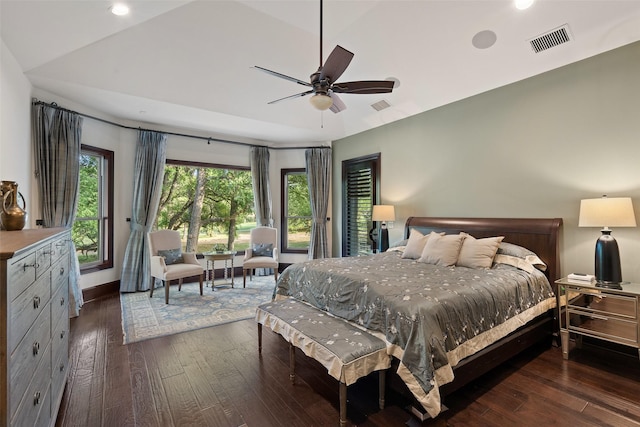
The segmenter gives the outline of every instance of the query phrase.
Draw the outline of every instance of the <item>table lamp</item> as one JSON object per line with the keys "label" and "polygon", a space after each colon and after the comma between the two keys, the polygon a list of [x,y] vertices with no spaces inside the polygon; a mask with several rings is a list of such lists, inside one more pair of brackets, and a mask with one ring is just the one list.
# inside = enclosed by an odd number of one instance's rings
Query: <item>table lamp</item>
{"label": "table lamp", "polygon": [[602,234],[596,242],[595,259],[595,274],[598,286],[615,288],[619,288],[622,281],[620,258],[618,244],[611,234],[609,227],[635,227],[636,223],[631,198],[626,197],[618,198],[610,198],[603,196],[602,198],[588,199],[581,200],[578,227],[603,227],[601,231]]}
{"label": "table lamp", "polygon": [[387,225],[387,221],[395,221],[395,209],[393,205],[374,205],[372,215],[372,221],[377,221],[381,223],[381,232],[380,237],[378,240],[378,246],[379,252],[385,252],[389,247],[389,239]]}

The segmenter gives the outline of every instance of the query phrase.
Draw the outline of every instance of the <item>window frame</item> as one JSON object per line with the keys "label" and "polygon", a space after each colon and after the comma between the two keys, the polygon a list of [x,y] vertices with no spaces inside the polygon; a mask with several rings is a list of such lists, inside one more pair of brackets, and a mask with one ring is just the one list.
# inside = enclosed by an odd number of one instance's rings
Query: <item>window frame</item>
{"label": "window frame", "polygon": [[380,198],[380,175],[381,153],[376,153],[355,158],[342,161],[342,229],[341,256],[357,256],[362,253],[351,253],[347,243],[347,237],[349,225],[348,220],[348,175],[350,170],[362,165],[360,169],[369,168],[371,171],[371,204],[369,207],[369,218],[367,222],[367,230],[357,230],[359,235],[360,232],[366,232],[367,237],[366,239],[372,254],[376,248],[375,242],[371,237],[371,232],[375,229],[371,220],[371,213],[373,205],[379,204]]}
{"label": "window frame", "polygon": [[[246,166],[230,165],[214,163],[203,162],[183,160],[171,159],[165,159],[165,165],[180,166],[185,166],[199,168],[226,169],[245,171],[251,172],[250,166]],[[236,256],[242,256],[245,254],[245,250],[236,250]],[[203,252],[198,252],[199,255]]]}
{"label": "window frame", "polygon": [[[84,264],[80,264],[80,274],[86,274],[103,270],[113,268],[114,236],[114,160],[115,155],[113,151],[85,144],[81,144],[81,155],[85,154],[100,157],[102,163],[101,167],[102,175],[100,181],[100,188],[101,190],[100,201],[99,232],[101,239],[101,244],[98,253],[103,253],[99,261]],[[76,217],[73,223],[79,219]]]}
{"label": "window frame", "polygon": [[[288,245],[288,207],[287,176],[290,174],[306,174],[306,168],[283,168],[281,171],[281,230],[280,234],[281,240],[281,246],[280,253],[291,253],[308,254],[309,248],[305,249],[289,248]],[[309,219],[313,222],[313,217],[310,215]],[[307,218],[305,217],[297,217],[300,218]],[[308,176],[307,181],[308,183]]]}

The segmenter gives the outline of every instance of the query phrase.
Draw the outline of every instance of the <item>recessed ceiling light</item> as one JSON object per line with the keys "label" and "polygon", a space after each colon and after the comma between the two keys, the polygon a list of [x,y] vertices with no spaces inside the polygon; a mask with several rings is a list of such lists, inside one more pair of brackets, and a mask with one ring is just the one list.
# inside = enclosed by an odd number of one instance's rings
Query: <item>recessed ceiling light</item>
{"label": "recessed ceiling light", "polygon": [[515,5],[517,9],[522,10],[524,10],[530,7],[531,7],[535,0],[514,0]]}
{"label": "recessed ceiling light", "polygon": [[129,12],[129,7],[126,5],[121,3],[117,3],[112,6],[111,11],[114,15],[121,16],[127,15]]}

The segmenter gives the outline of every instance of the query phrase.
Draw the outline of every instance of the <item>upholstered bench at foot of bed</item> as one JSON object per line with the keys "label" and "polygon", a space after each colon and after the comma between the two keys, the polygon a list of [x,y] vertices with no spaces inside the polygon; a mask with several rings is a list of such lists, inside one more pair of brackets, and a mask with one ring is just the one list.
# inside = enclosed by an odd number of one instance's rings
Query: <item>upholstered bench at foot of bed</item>
{"label": "upholstered bench at foot of bed", "polygon": [[340,426],[346,425],[346,395],[348,386],[374,371],[379,371],[379,403],[381,410],[384,406],[385,370],[390,367],[391,358],[386,351],[386,344],[380,339],[343,320],[330,315],[321,310],[294,299],[287,299],[263,304],[257,307],[256,316],[258,327],[259,352],[262,347],[262,325],[266,326],[282,336],[290,345],[290,378],[293,383],[295,376],[295,347],[300,348],[305,354],[321,363],[340,384]]}

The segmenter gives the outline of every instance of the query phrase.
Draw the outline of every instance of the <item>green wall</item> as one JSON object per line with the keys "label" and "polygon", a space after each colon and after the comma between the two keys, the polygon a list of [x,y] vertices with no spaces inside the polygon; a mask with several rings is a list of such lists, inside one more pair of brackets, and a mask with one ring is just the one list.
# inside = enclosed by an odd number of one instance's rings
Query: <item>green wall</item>
{"label": "green wall", "polygon": [[[390,234],[390,241],[401,239],[405,219],[410,216],[531,217],[561,217],[564,221],[561,255],[563,272],[593,272],[594,245],[600,233],[598,229],[577,227],[580,199],[603,196],[632,196],[637,219],[640,211],[640,41],[617,49],[543,74],[334,142],[333,147],[333,254],[340,254],[341,237],[341,165],[343,160],[377,152],[381,153],[381,203],[395,205],[397,220]],[[620,246],[624,280],[640,281],[640,228],[619,228],[613,232]]]}

